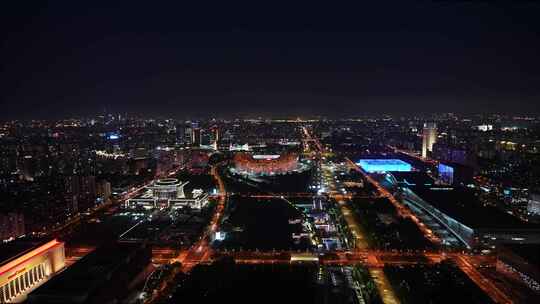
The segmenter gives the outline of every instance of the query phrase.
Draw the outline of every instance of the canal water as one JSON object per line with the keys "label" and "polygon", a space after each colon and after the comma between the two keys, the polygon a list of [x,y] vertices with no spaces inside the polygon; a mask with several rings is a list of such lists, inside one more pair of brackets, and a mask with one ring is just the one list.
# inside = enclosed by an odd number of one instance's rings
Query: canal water
{"label": "canal water", "polygon": [[222,227],[227,230],[227,237],[221,244],[220,248],[234,249],[253,250],[257,249],[265,251],[270,250],[294,250],[306,248],[301,244],[295,244],[292,237],[293,233],[301,232],[301,224],[290,224],[290,220],[301,219],[302,213],[284,200],[279,198],[271,199],[260,199],[252,198],[234,197],[229,199],[230,208],[229,212],[230,216],[226,219]]}

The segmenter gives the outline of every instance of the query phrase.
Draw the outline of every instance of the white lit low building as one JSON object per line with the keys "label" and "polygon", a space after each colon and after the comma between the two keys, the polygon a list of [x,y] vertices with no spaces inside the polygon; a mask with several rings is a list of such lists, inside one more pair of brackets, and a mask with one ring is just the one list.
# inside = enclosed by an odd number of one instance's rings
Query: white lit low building
{"label": "white lit low building", "polygon": [[185,197],[184,192],[184,187],[188,182],[181,183],[178,179],[170,178],[165,178],[163,179],[159,179],[155,181],[152,185],[150,185],[147,189],[151,191],[152,197],[159,201],[166,201],[178,198],[182,198]]}
{"label": "white lit low building", "polygon": [[209,198],[208,194],[203,192],[203,190],[199,189],[194,189],[192,192],[192,198],[187,198],[175,199],[170,201],[170,207],[173,209],[182,209],[188,207],[192,209],[201,209],[207,205],[209,201],[208,198]]}
{"label": "white lit low building", "polygon": [[167,208],[178,209],[188,208],[200,210],[208,204],[208,194],[204,193],[202,189],[193,189],[191,197],[186,197],[184,191],[184,187],[189,182],[182,182],[177,179],[171,178],[166,178],[164,179],[159,179],[146,188],[146,191],[139,197],[127,200],[125,204],[125,208],[136,208],[141,207],[145,209]]}
{"label": "white lit low building", "polygon": [[501,244],[540,244],[540,229],[536,226],[523,222],[517,218],[499,210],[493,207],[483,206],[476,200],[474,193],[464,188],[458,188],[433,186],[431,187],[416,187],[413,191],[406,187],[401,188],[400,196],[404,204],[408,206],[419,215],[418,210],[428,215],[451,234],[469,248],[473,248],[486,245]]}
{"label": "white lit low building", "polygon": [[527,211],[529,215],[534,216],[540,216],[540,194],[538,193],[531,193],[529,196],[529,198],[527,206]]}

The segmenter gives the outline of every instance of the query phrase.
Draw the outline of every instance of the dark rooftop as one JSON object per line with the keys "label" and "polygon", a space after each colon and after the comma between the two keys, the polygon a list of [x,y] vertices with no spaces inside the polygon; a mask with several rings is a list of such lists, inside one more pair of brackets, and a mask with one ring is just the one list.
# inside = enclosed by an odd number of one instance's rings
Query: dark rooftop
{"label": "dark rooftop", "polygon": [[408,172],[404,172],[392,171],[391,173],[396,179],[399,182],[405,183],[410,186],[429,186],[433,185],[434,181],[431,177],[424,172],[418,172],[414,171]]}
{"label": "dark rooftop", "polygon": [[38,240],[32,239],[19,239],[6,243],[0,244],[0,265],[5,264],[14,259],[52,240],[53,239],[42,239]]}
{"label": "dark rooftop", "polygon": [[540,269],[540,244],[506,244],[505,247],[509,248],[512,252],[522,258],[529,263],[538,269]]}
{"label": "dark rooftop", "polygon": [[63,297],[70,297],[82,300],[88,297],[92,292],[98,288],[111,277],[111,274],[124,265],[131,255],[134,254],[141,245],[136,243],[112,243],[97,249],[89,254],[57,276],[55,276],[50,280],[30,294],[30,297],[35,296],[61,295]]}
{"label": "dark rooftop", "polygon": [[472,190],[464,188],[413,187],[412,190],[423,199],[439,210],[464,224],[472,228],[503,229],[509,228],[512,229],[517,229],[538,228],[522,222],[514,217],[494,207],[488,206],[482,206],[475,194]]}

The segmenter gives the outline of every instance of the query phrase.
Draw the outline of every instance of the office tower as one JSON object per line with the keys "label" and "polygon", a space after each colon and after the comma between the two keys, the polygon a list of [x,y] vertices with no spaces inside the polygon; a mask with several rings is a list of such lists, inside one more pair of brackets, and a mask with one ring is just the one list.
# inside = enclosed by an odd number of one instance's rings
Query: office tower
{"label": "office tower", "polygon": [[24,214],[20,213],[14,212],[8,212],[10,213],[0,214],[0,241],[18,237],[25,234]]}
{"label": "office tower", "polygon": [[192,145],[196,147],[200,147],[201,143],[201,129],[199,128],[193,128],[192,131]]}
{"label": "office tower", "polygon": [[436,141],[437,137],[437,128],[435,123],[424,123],[422,138],[423,139],[422,144],[422,157],[426,159],[429,150],[430,153],[432,150],[433,145]]}
{"label": "office tower", "polygon": [[78,196],[81,194],[80,185],[80,177],[77,175],[71,175],[64,178],[65,186],[65,190],[67,194],[70,194],[74,196]]}
{"label": "office tower", "polygon": [[96,195],[96,185],[95,176],[83,176],[80,178],[81,186],[80,184],[81,193],[83,196],[91,200],[95,199]]}
{"label": "office tower", "polygon": [[177,124],[176,127],[176,142],[179,144],[184,144],[186,140],[185,141],[186,126],[183,124]]}
{"label": "office tower", "polygon": [[210,141],[211,145],[213,146],[215,150],[218,150],[218,146],[220,138],[219,137],[219,128],[215,125],[211,128]]}
{"label": "office tower", "polygon": [[111,184],[108,181],[104,180],[100,180],[96,185],[96,194],[101,200],[102,201],[107,201],[110,197],[112,192],[111,188]]}
{"label": "office tower", "polygon": [[185,140],[184,145],[189,146],[192,144],[193,128],[192,126],[186,126],[184,130],[185,134],[184,139]]}

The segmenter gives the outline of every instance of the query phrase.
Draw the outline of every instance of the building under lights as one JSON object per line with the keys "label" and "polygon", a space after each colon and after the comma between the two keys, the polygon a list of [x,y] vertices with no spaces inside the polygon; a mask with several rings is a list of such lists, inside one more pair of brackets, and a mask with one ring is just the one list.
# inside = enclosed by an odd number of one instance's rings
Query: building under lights
{"label": "building under lights", "polygon": [[191,198],[187,198],[184,193],[184,186],[188,184],[188,182],[182,182],[174,178],[165,178],[154,181],[151,185],[147,187],[145,192],[139,197],[127,200],[125,206],[128,208],[142,207],[146,209],[165,208],[180,209],[188,207],[192,209],[201,209],[208,204],[208,194],[204,193],[201,189],[194,189],[192,192]]}
{"label": "building under lights", "polygon": [[392,172],[390,171],[399,172],[407,172],[412,171],[412,166],[408,163],[399,159],[360,159],[357,163],[363,170],[369,173],[375,173]]}
{"label": "building under lights", "polygon": [[217,126],[213,126],[210,130],[210,143],[212,146],[214,150],[218,150],[219,146],[220,136],[219,129]]}
{"label": "building under lights", "polygon": [[[54,275],[65,267],[65,262],[64,243],[56,240],[53,240],[24,250],[18,254],[10,256],[1,262],[0,267],[0,303],[19,303],[25,301],[29,293],[48,280]],[[9,254],[8,250],[3,251],[0,255]]]}
{"label": "building under lights", "polygon": [[7,212],[9,213],[0,214],[0,241],[6,240],[10,240],[16,238],[25,234],[25,227],[24,214],[16,212]]}
{"label": "building under lights", "polygon": [[433,144],[436,142],[437,138],[437,127],[435,123],[425,123],[423,128],[422,139],[422,156],[423,158],[427,158],[428,151],[432,152],[433,148]]}
{"label": "building under lights", "polygon": [[288,153],[280,155],[254,155],[246,153],[237,153],[234,158],[235,169],[239,174],[262,175],[285,174],[298,169],[299,167],[298,155],[292,153]]}
{"label": "building under lights", "polygon": [[144,284],[144,280],[154,269],[151,265],[151,249],[143,243],[120,242],[118,243],[106,244],[93,251],[51,279],[28,295],[28,303],[122,303],[133,294],[135,289]]}
{"label": "building under lights", "polygon": [[202,140],[201,137],[201,129],[197,127],[196,127],[192,129],[192,137],[191,141],[193,146],[196,147],[200,147],[201,145]]}
{"label": "building under lights", "polygon": [[536,193],[530,193],[529,196],[529,198],[527,206],[527,212],[532,216],[540,216],[540,194]]}
{"label": "building under lights", "polygon": [[401,187],[400,195],[403,202],[413,210],[420,210],[429,215],[466,246],[472,248],[494,243],[502,244],[517,243],[527,243],[536,244],[540,243],[540,230],[537,226],[522,222],[512,216],[493,207],[482,206],[472,192],[464,188],[457,188],[445,186],[417,186],[415,187]]}

